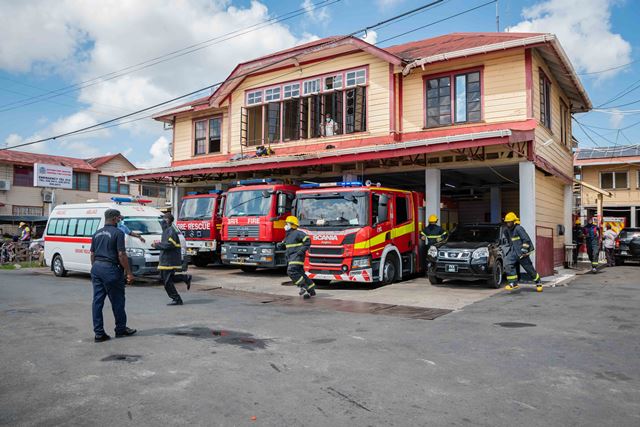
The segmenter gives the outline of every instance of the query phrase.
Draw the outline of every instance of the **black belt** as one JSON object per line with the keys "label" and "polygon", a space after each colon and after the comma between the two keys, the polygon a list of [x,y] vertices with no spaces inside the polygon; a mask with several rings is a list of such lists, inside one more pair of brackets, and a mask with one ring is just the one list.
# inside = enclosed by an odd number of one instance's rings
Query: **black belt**
{"label": "black belt", "polygon": [[113,265],[120,267],[120,264],[112,261],[106,260],[97,259],[93,262],[98,263],[105,263]]}

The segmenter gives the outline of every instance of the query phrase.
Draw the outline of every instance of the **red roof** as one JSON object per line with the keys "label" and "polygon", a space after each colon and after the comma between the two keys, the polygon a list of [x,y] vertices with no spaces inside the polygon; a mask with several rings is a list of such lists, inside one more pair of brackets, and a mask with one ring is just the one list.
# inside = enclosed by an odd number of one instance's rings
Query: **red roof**
{"label": "red roof", "polygon": [[115,153],[117,154],[108,155],[94,158],[85,159],[88,163],[95,167],[98,167],[110,161],[119,155],[119,153]]}
{"label": "red roof", "polygon": [[33,153],[14,150],[0,150],[0,163],[6,163],[22,165],[32,165],[35,163],[40,163],[64,166],[70,167],[75,170],[90,172],[98,172],[99,170],[83,159],[60,156]]}
{"label": "red roof", "polygon": [[439,54],[488,45],[514,40],[522,39],[540,35],[542,33],[523,33],[467,32],[453,33],[422,40],[383,48],[388,52],[402,58],[406,61],[411,61],[417,59]]}

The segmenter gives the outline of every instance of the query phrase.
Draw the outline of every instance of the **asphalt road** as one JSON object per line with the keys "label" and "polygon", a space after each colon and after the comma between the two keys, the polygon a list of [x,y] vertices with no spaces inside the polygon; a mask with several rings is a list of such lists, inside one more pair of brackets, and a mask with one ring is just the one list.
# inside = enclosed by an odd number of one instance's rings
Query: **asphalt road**
{"label": "asphalt road", "polygon": [[[541,294],[524,291],[517,295],[501,293],[431,321],[379,315],[340,312],[311,305],[286,306],[262,303],[259,299],[180,289],[186,305],[167,308],[165,291],[156,287],[136,287],[127,289],[128,325],[139,329],[138,336],[94,344],[90,313],[91,287],[86,275],[62,279],[26,271],[0,272],[0,372],[0,425],[175,425],[354,426],[385,425],[408,426],[636,426],[640,425],[640,267],[628,265],[581,277],[566,287],[550,289]],[[112,330],[113,320],[108,303],[104,310],[107,327]]]}

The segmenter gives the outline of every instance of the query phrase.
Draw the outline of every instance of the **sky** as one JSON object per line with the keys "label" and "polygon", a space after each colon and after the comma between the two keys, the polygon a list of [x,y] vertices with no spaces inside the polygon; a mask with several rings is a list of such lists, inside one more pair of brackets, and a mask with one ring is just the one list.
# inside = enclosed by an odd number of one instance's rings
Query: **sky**
{"label": "sky", "polygon": [[[414,0],[147,0],[0,0],[0,25],[4,36],[0,45],[0,146],[12,146],[90,126],[206,87],[223,80],[237,63],[328,35],[347,34],[427,3]],[[546,0],[536,1],[498,0],[500,31],[550,32],[556,34],[580,76],[596,110],[575,116],[574,135],[584,147],[640,144],[640,30],[640,0]],[[168,165],[171,132],[149,117],[148,112],[133,116],[122,125],[20,148],[27,151],[86,158],[121,152],[139,167],[158,167]],[[383,47],[453,32],[476,31],[496,31],[496,3],[453,17],[489,0],[445,0],[441,4],[396,23],[368,32],[365,40]],[[205,96],[211,90],[203,90],[191,97]],[[426,27],[398,37],[404,33],[432,23]]]}

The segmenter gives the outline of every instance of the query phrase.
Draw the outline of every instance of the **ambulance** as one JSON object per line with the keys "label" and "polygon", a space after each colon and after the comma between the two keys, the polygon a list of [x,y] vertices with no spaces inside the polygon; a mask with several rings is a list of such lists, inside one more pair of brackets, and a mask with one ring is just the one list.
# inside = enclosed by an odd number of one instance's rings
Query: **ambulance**
{"label": "ambulance", "polygon": [[[104,226],[104,214],[107,209],[118,209],[124,218],[123,222],[131,231],[140,233],[145,240],[144,243],[136,237],[125,235],[125,245],[131,269],[134,275],[141,276],[158,274],[159,250],[152,248],[151,244],[156,241],[160,241],[162,232],[161,222],[163,213],[159,210],[144,204],[152,201],[125,197],[113,197],[110,203],[65,204],[56,206],[50,214],[44,236],[44,248],[45,262],[57,277],[65,277],[69,271],[87,272],[91,271],[90,252],[92,236],[96,231]],[[186,254],[186,240],[181,233],[180,240],[182,249],[183,271],[187,269]]]}

